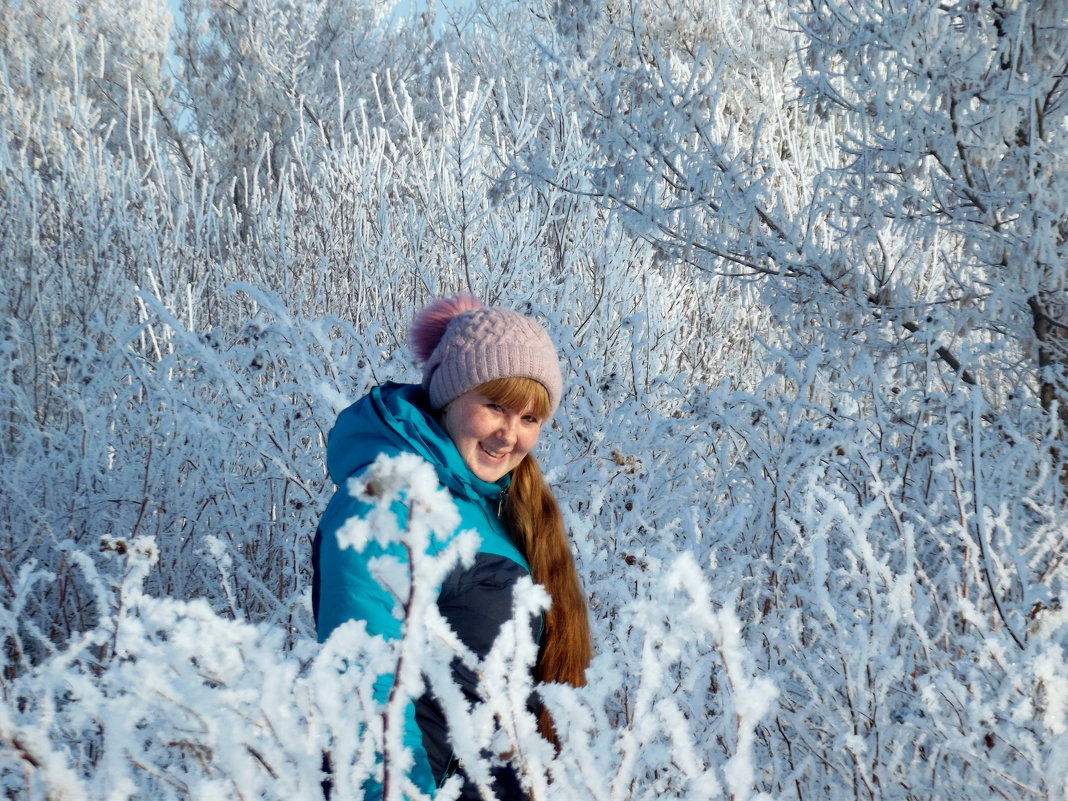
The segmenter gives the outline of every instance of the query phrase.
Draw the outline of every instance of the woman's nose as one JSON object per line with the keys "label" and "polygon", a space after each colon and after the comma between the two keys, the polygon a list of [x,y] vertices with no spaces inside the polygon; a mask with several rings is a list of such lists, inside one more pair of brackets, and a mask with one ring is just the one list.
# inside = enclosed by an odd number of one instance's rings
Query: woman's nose
{"label": "woman's nose", "polygon": [[515,440],[515,436],[517,421],[515,417],[511,415],[506,415],[502,421],[499,430],[499,436],[503,439],[510,443]]}

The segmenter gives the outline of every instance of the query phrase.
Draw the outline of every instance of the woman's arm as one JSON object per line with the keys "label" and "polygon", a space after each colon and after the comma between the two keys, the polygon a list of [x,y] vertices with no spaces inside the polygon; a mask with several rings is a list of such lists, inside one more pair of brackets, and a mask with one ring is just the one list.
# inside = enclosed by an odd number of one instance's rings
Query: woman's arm
{"label": "woman's arm", "polygon": [[[323,515],[313,543],[313,609],[319,642],[325,641],[333,630],[349,620],[363,620],[369,633],[391,639],[401,636],[403,623],[393,612],[396,602],[392,594],[375,579],[370,570],[370,560],[386,554],[407,562],[407,555],[403,547],[396,542],[384,547],[372,538],[361,551],[340,547],[337,533],[350,518],[364,516],[371,508],[367,503],[352,497],[343,486],[335,494]],[[408,777],[425,793],[432,794],[436,784],[423,743],[422,733],[416,721],[414,703],[409,703],[405,713],[404,744],[412,752],[413,766]],[[384,674],[375,681],[375,699],[382,704],[386,702],[394,680],[393,674]],[[403,504],[396,504],[394,508],[401,529],[406,523],[407,511]]]}

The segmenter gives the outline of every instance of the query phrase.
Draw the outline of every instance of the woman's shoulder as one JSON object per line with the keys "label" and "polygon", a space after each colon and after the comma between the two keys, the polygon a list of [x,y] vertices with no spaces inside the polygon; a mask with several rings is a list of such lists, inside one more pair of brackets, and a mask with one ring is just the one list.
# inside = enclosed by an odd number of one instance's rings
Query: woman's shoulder
{"label": "woman's shoulder", "polygon": [[348,478],[365,468],[381,453],[394,454],[402,452],[412,452],[427,458],[422,443],[436,436],[432,429],[432,419],[419,402],[426,395],[418,385],[397,384],[390,382],[376,387],[340,412],[328,437],[327,446],[327,468],[332,479],[340,487]]}

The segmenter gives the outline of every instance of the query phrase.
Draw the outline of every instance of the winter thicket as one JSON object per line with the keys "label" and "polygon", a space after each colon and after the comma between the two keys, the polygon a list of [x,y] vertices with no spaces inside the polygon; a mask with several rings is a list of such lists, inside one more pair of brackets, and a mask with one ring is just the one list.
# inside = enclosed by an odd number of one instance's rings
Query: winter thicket
{"label": "winter thicket", "polygon": [[[187,0],[175,25],[157,1],[10,0],[0,5],[0,416],[0,638],[0,788],[7,799],[319,798],[323,751],[332,754],[336,798],[360,799],[373,778],[401,799],[406,758],[391,722],[427,681],[444,701],[471,776],[484,775],[483,752],[513,752],[536,799],[1065,799],[1068,795],[1068,451],[1068,150],[1068,19],[1063,2],[604,0],[483,0],[403,21],[374,0]],[[463,289],[545,319],[564,357],[566,398],[538,453],[562,505],[590,600],[597,648],[588,688],[542,688],[565,747],[554,754],[525,706],[533,647],[522,626],[506,630],[480,670],[486,703],[469,708],[449,683],[449,659],[471,659],[440,619],[425,586],[470,551],[469,540],[410,566],[380,565],[406,617],[404,640],[385,644],[354,623],[317,646],[310,621],[310,540],[329,493],[322,448],[336,413],[378,381],[417,379],[404,339],[410,315],[431,297]],[[414,510],[408,531],[372,530],[409,541],[451,534],[452,514],[418,464],[379,464],[375,498],[402,491]],[[373,678],[397,672],[389,702],[375,703]],[[546,597],[529,585],[516,604],[537,609]]]}

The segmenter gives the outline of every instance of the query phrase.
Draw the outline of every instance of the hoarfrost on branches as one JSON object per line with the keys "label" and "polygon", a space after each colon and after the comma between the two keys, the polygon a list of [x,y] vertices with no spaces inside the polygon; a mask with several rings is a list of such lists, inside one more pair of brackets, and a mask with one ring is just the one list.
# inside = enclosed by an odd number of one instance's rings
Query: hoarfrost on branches
{"label": "hoarfrost on branches", "polygon": [[[169,57],[159,4],[17,2],[0,10],[0,455],[0,637],[0,787],[13,798],[320,798],[324,750],[331,754],[335,796],[355,799],[405,760],[383,723],[424,686],[441,697],[470,775],[485,781],[489,755],[511,754],[535,799],[1047,799],[1068,797],[1066,435],[1065,22],[1060,4],[700,2],[478,3],[388,19],[381,3],[186,2]],[[508,625],[481,666],[435,613],[432,578],[473,546],[462,534],[429,561],[379,560],[407,636],[386,644],[353,621],[317,647],[310,615],[310,538],[330,492],[321,454],[335,414],[379,381],[420,379],[404,347],[407,321],[428,298],[464,290],[544,319],[561,351],[566,397],[537,449],[563,511],[590,603],[597,651],[586,688],[531,685],[529,627]],[[349,546],[388,536],[419,554],[456,524],[430,476],[390,461],[371,496],[412,505],[412,526],[350,525]],[[548,706],[564,747],[558,754],[538,736],[526,703],[533,693]],[[454,658],[480,672],[483,700],[471,705],[450,682]],[[530,584],[516,593],[517,621],[545,607],[544,592]],[[379,675],[397,676],[392,712],[374,700]]]}

